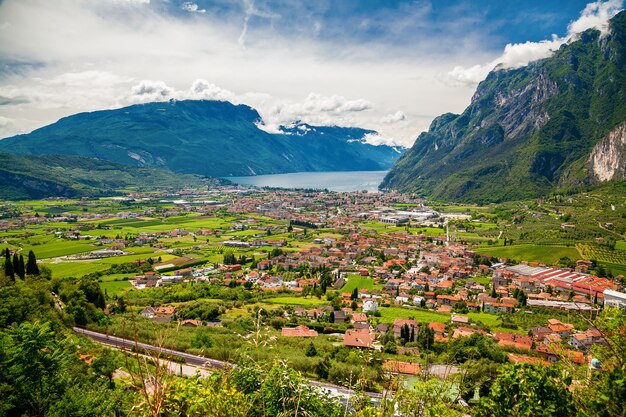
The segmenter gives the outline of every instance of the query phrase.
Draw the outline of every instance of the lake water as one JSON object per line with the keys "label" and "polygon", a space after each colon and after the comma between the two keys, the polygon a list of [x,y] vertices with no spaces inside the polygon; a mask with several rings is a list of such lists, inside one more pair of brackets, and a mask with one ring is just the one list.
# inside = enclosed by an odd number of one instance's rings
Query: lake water
{"label": "lake water", "polygon": [[364,191],[373,192],[378,191],[378,186],[382,181],[388,171],[350,171],[348,172],[308,172],[281,174],[235,177],[225,177],[229,180],[236,184],[261,187],[293,188],[326,189],[339,192]]}

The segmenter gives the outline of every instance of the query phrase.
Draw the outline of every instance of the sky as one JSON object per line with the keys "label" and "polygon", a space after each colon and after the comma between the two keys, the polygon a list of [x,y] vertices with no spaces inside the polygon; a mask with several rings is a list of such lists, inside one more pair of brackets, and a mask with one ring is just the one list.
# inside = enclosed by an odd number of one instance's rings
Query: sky
{"label": "sky", "polygon": [[194,0],[0,0],[0,138],[28,132],[77,112],[116,108],[145,102],[190,99],[224,100],[256,108],[263,120],[259,127],[270,132],[299,121],[315,125],[353,126],[376,130],[378,134],[367,137],[370,142],[411,146],[420,132],[427,130],[433,118],[445,112],[461,113],[469,103],[476,87],[494,67],[516,68],[547,56],[589,27],[607,31],[607,21],[623,8],[623,0],[596,1],[557,0],[411,0]]}

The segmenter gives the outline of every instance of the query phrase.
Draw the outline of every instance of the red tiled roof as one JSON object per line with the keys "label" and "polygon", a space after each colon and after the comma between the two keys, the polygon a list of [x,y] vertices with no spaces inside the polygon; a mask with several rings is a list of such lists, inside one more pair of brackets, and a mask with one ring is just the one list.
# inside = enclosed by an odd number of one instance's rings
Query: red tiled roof
{"label": "red tiled roof", "polygon": [[307,326],[302,325],[292,328],[282,328],[281,336],[286,337],[318,337],[318,332],[314,330],[310,329]]}

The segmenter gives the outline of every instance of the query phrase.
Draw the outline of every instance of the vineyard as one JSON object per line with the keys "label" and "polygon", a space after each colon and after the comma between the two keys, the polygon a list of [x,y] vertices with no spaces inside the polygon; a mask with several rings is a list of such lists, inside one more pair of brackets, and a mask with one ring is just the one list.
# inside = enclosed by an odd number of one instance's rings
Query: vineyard
{"label": "vineyard", "polygon": [[616,264],[626,264],[626,250],[614,250],[600,245],[586,244],[577,244],[576,246],[585,259],[589,259]]}

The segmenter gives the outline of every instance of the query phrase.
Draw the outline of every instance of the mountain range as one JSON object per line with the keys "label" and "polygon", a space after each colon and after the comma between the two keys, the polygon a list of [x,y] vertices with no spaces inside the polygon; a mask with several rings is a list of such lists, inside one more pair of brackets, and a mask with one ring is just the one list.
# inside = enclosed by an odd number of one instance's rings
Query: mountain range
{"label": "mountain range", "polygon": [[269,174],[290,172],[387,170],[405,149],[383,145],[377,146],[366,143],[366,136],[375,132],[367,129],[339,127],[317,127],[301,123],[286,127],[276,134],[269,133],[260,128],[262,121],[257,111],[245,105],[237,105],[221,101],[195,100],[173,101],[133,105],[118,109],[76,114],[26,134],[0,140],[0,151],[23,155],[43,155],[56,154],[89,157],[133,166],[166,168],[172,171],[214,177]]}
{"label": "mountain range", "polygon": [[496,202],[528,198],[625,178],[626,158],[626,12],[620,12],[611,20],[608,33],[604,34],[597,30],[588,30],[561,47],[550,57],[516,69],[497,68],[478,86],[470,104],[462,114],[444,114],[433,121],[428,131],[421,134],[413,145],[396,163],[384,179],[381,188],[417,193],[437,199],[476,202]]}

